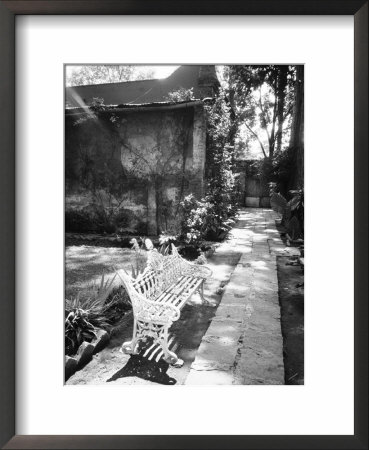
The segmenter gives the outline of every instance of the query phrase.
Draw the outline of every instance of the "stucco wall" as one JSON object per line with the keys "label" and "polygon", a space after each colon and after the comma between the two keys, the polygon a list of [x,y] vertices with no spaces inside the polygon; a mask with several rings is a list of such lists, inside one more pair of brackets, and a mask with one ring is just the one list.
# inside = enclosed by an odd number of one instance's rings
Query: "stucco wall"
{"label": "stucco wall", "polygon": [[78,231],[117,232],[136,232],[144,234],[154,234],[164,231],[176,231],[179,219],[179,202],[192,191],[197,197],[203,196],[206,135],[203,106],[186,104],[171,110],[165,107],[125,109],[109,109],[87,118],[71,110],[66,112],[65,129],[65,172],[66,194],[66,231]]}

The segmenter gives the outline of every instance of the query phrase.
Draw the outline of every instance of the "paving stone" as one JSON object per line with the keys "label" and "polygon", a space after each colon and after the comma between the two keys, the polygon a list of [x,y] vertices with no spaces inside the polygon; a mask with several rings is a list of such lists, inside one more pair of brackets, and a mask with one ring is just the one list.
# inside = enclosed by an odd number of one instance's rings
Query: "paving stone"
{"label": "paving stone", "polygon": [[207,371],[200,371],[191,369],[189,374],[186,380],[186,385],[231,385],[234,380],[232,373],[228,371],[217,370]]}
{"label": "paving stone", "polygon": [[272,270],[265,270],[265,268],[261,269],[260,268],[257,270],[255,270],[253,277],[253,284],[254,286],[256,282],[259,283],[271,283],[275,281],[276,279],[275,275]]}
{"label": "paving stone", "polygon": [[254,252],[253,254],[254,258],[258,259],[259,260],[266,260],[271,259],[270,257],[270,253],[268,252]]}
{"label": "paving stone", "polygon": [[268,334],[280,333],[281,331],[280,320],[280,316],[271,316],[270,311],[266,311],[261,314],[258,308],[254,308],[254,314],[250,315],[250,318],[246,325],[247,333],[254,333],[256,334],[261,332],[265,334],[264,338],[267,338]]}
{"label": "paving stone", "polygon": [[236,357],[240,338],[243,331],[242,323],[232,320],[213,320],[206,334],[203,338],[195,359],[191,367],[192,368],[198,370],[231,370]]}
{"label": "paving stone", "polygon": [[[246,346],[241,348],[241,353],[243,357],[238,361],[235,376],[235,378],[242,382],[241,384],[284,384],[284,370],[282,349],[280,347],[278,343],[266,350],[263,344],[258,346],[256,342],[251,342]],[[264,383],[260,382],[260,380],[265,380]]]}
{"label": "paving stone", "polygon": [[242,303],[229,303],[225,304],[221,303],[218,308],[216,316],[212,319],[214,321],[235,320],[239,322],[243,322],[243,316],[245,312],[245,305],[242,301]]}
{"label": "paving stone", "polygon": [[238,323],[235,323],[235,321],[230,320],[226,321],[219,322],[215,321],[212,321],[203,339],[206,341],[208,336],[214,337],[218,337],[218,343],[223,343],[222,339],[227,339],[226,342],[234,342],[238,341],[239,337],[243,330],[243,326]]}
{"label": "paving stone", "polygon": [[244,306],[248,298],[248,294],[251,290],[251,286],[248,291],[243,290],[227,290],[226,288],[226,293],[227,295],[224,294],[222,299],[222,303],[223,305],[236,304],[243,306]]}

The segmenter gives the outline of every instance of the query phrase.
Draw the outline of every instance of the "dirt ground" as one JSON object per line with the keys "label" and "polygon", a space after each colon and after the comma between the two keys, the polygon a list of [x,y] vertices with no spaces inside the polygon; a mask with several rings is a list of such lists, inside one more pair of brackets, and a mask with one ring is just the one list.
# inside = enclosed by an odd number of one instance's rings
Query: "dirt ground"
{"label": "dirt ground", "polygon": [[304,288],[302,284],[304,281],[304,275],[300,266],[285,264],[291,262],[290,257],[277,257],[279,293],[279,297],[281,309],[281,322],[284,348],[285,382],[286,385],[299,385],[304,384]]}
{"label": "dirt ground", "polygon": [[114,276],[115,271],[114,267],[119,269],[123,268],[129,272],[134,254],[133,250],[125,248],[115,248],[117,247],[106,248],[98,246],[92,246],[84,245],[78,246],[74,245],[72,246],[67,246],[65,252],[66,269],[65,272],[65,298],[73,298],[79,292],[83,298],[83,293],[87,292],[89,286],[99,283],[103,274],[106,280]]}

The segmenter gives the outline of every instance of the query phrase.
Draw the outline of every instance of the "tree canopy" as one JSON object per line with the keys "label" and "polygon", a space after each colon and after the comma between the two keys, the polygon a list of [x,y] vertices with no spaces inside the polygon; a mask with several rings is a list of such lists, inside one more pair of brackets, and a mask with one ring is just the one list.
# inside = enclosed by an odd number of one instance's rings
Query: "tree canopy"
{"label": "tree canopy", "polygon": [[150,68],[145,66],[129,65],[84,65],[80,66],[70,66],[67,71],[66,78],[66,86],[74,86],[96,84],[110,83],[128,81],[147,79],[154,78],[154,71]]}
{"label": "tree canopy", "polygon": [[239,137],[242,132],[246,136],[240,141],[246,143],[246,148],[256,142],[263,157],[272,159],[275,151],[282,151],[283,142],[288,145],[294,97],[294,83],[296,71],[295,66],[280,65],[244,66],[239,65],[235,66],[224,66],[224,78],[228,86],[229,96],[229,101],[234,112],[235,119],[238,124]]}

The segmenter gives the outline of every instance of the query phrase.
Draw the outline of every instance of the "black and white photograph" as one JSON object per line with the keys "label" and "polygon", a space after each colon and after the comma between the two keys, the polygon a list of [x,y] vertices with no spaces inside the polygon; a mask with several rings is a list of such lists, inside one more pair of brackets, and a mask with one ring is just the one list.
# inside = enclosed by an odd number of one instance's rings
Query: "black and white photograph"
{"label": "black and white photograph", "polygon": [[64,331],[65,385],[304,385],[304,64],[185,65],[64,64],[64,164],[65,274]]}

